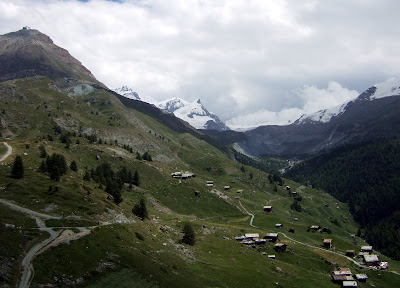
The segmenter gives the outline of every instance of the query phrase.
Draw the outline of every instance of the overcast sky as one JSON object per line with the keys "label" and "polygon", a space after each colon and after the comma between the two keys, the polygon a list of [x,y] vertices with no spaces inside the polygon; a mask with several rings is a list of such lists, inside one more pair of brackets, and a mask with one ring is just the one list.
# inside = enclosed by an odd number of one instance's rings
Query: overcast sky
{"label": "overcast sky", "polygon": [[177,96],[191,102],[199,98],[207,109],[216,114],[230,127],[253,126],[264,124],[281,124],[296,120],[299,116],[337,105],[355,97],[372,85],[400,75],[400,23],[398,15],[400,8],[400,0],[332,0],[328,1],[304,0],[225,0],[125,0],[117,1],[95,0],[84,1],[70,0],[0,0],[0,34],[16,31],[27,25],[50,36],[56,44],[66,49],[81,62],[102,82],[110,88],[115,88],[125,85],[132,87],[144,100],[152,98],[159,101]]}

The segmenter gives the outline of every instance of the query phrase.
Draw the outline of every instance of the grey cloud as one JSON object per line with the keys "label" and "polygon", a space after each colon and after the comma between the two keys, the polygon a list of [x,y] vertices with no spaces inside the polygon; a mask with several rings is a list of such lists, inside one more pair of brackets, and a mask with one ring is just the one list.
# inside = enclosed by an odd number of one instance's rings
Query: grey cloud
{"label": "grey cloud", "polygon": [[[400,74],[399,40],[398,35],[399,28],[397,13],[400,9],[400,2],[394,0],[300,1],[256,1],[234,0],[202,1],[126,0],[118,3],[102,0],[83,2],[68,0],[59,1],[39,0],[0,0],[0,33],[4,34],[28,25],[47,34],[59,45],[65,48],[91,70],[97,78],[111,88],[126,85],[133,86],[141,96],[162,100],[172,97],[180,97],[189,101],[199,98],[207,108],[229,123],[238,122],[251,126],[261,123],[285,123],[297,115],[307,112],[313,99],[323,94],[325,101],[320,101],[315,107],[339,102],[354,90],[361,92],[376,83]],[[335,82],[339,85],[334,93],[322,94]]]}

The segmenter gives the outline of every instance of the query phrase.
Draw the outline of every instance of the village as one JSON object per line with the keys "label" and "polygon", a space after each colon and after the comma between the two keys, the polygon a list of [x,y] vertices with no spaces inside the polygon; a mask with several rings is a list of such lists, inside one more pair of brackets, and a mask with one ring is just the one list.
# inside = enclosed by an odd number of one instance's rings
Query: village
{"label": "village", "polygon": [[[279,253],[287,252],[288,248],[288,244],[279,240],[279,232],[272,232],[261,235],[256,232],[250,232],[233,238],[237,243],[247,247],[255,248],[260,250],[262,255],[270,259],[275,259],[279,257]],[[321,244],[320,248],[337,253],[341,253],[343,257],[350,258],[360,268],[368,270],[381,270],[388,269],[389,263],[380,261],[379,255],[374,254],[373,246],[361,246],[358,253],[354,250],[348,249],[345,254],[337,251],[333,244],[333,239],[329,238],[322,238]],[[353,274],[348,267],[339,267],[331,272],[332,281],[342,287],[359,287],[359,283],[366,283],[368,279],[367,275],[363,273],[359,273]],[[212,189],[210,193],[216,194],[220,198],[229,199],[228,195],[215,189],[215,184],[213,180],[207,180],[205,186]],[[170,175],[176,179],[190,179],[196,177],[195,173],[187,172],[175,172]],[[319,225],[310,225],[307,231],[323,233],[330,233],[330,229]],[[266,214],[273,213],[273,205],[263,205],[262,209]],[[291,186],[285,186],[285,190],[287,190],[290,196],[296,197],[299,193],[296,191],[291,191]],[[271,243],[274,253],[267,253],[266,250],[268,243]],[[231,191],[232,185],[224,185],[222,190],[226,192]],[[283,229],[283,224],[277,222],[274,227],[276,229]],[[288,229],[288,233],[295,233],[294,227]],[[244,193],[243,189],[238,189],[235,193],[240,194]],[[195,191],[194,196],[200,196],[200,191]],[[239,200],[240,196],[235,196],[235,200]],[[353,234],[350,236],[354,238],[357,236]],[[298,218],[294,218],[294,221],[298,221]],[[230,184],[236,183],[234,180]]]}

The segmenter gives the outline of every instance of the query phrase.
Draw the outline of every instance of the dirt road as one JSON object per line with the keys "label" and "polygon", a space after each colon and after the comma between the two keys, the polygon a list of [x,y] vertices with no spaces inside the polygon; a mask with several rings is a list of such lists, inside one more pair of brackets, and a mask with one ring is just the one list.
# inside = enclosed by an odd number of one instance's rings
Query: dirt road
{"label": "dirt road", "polygon": [[12,148],[7,142],[3,142],[3,143],[7,148],[7,152],[0,158],[0,162],[2,162],[8,158],[12,153]]}

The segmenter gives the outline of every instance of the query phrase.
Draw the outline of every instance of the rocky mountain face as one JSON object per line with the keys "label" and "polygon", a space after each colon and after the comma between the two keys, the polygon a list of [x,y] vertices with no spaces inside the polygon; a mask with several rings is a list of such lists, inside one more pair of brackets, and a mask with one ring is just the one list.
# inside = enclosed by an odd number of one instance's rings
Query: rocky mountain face
{"label": "rocky mountain face", "polygon": [[289,126],[264,126],[245,132],[246,140],[238,143],[241,149],[251,155],[257,156],[266,155],[297,156],[313,154],[347,144],[360,143],[382,138],[400,138],[400,116],[398,112],[400,108],[400,80],[393,79],[391,81],[375,85],[364,92],[354,100],[331,109],[320,111],[310,115],[303,116]]}
{"label": "rocky mountain face", "polygon": [[[180,119],[186,121],[193,127],[197,129],[224,131],[230,130],[219,118],[218,116],[210,112],[204,107],[199,99],[191,103],[182,99],[178,98],[171,99],[159,102],[152,100],[151,103],[158,108],[167,113],[171,113]],[[130,99],[142,101],[138,94],[131,88],[127,86],[123,86],[120,88],[113,89],[113,91],[125,97]]]}
{"label": "rocky mountain face", "polygon": [[45,76],[53,80],[60,80],[69,82],[77,80],[100,84],[95,78],[91,72],[87,69],[66,50],[55,45],[51,39],[46,35],[37,30],[25,28],[21,30],[0,36],[0,81],[12,80],[19,78],[36,76],[38,75]]}
{"label": "rocky mountain face", "polygon": [[177,117],[187,122],[195,128],[198,129],[225,131],[229,129],[215,114],[211,113],[204,107],[199,99],[191,103],[179,98],[175,98],[169,100],[163,101],[157,104],[156,106],[161,109],[168,112],[173,113]]}

